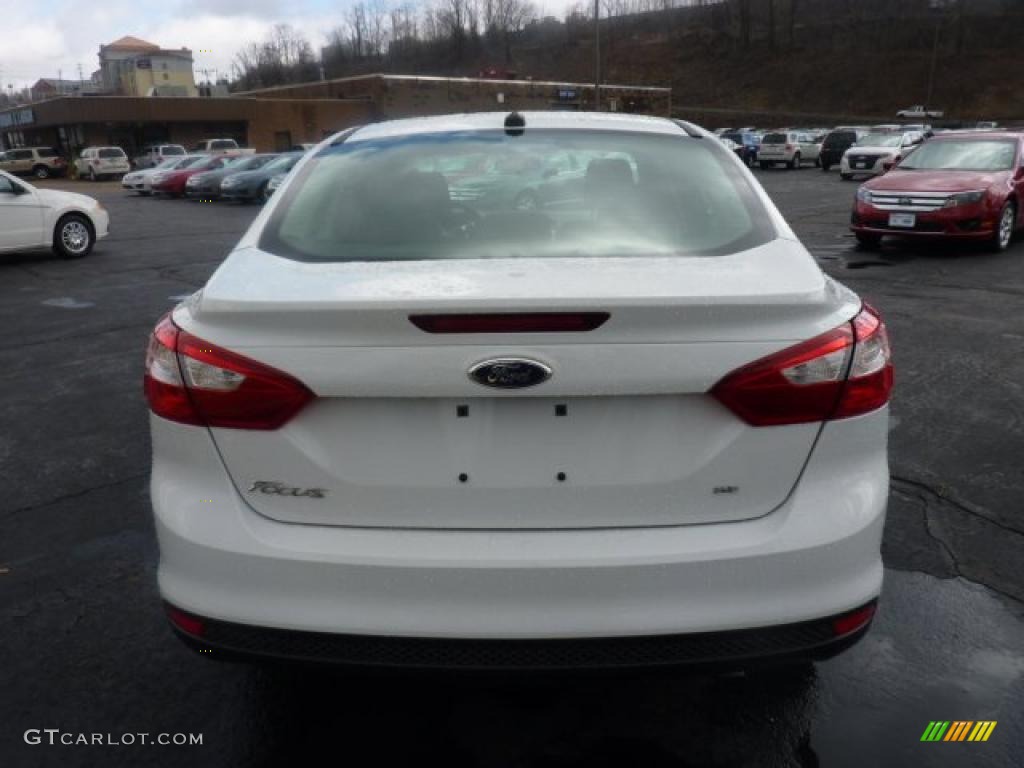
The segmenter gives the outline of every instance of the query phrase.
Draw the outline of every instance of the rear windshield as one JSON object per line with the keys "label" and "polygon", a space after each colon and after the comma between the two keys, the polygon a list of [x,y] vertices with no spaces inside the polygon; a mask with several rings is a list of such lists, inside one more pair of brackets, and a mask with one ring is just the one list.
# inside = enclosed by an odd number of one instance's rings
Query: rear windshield
{"label": "rear windshield", "polygon": [[716,141],[633,133],[537,130],[518,137],[489,131],[434,134],[349,142],[322,150],[307,162],[265,227],[260,247],[282,256],[302,261],[372,261],[466,259],[723,255],[759,245],[775,237],[758,197],[726,148]]}
{"label": "rear windshield", "polygon": [[183,147],[179,145],[165,145],[161,151],[163,156],[175,156],[184,155],[185,151]]}
{"label": "rear windshield", "polygon": [[231,140],[215,140],[210,143],[210,149],[229,149],[236,148],[237,145],[235,141]]}
{"label": "rear windshield", "polygon": [[50,148],[43,148],[36,150],[38,157],[44,158],[57,157],[58,153],[54,149]]}
{"label": "rear windshield", "polygon": [[126,156],[123,150],[119,148],[102,148],[98,150],[98,157],[103,158],[121,158]]}
{"label": "rear windshield", "polygon": [[987,171],[1005,171],[1013,168],[1016,154],[1016,142],[1012,140],[971,141],[941,140],[927,142],[907,157],[899,166],[900,170],[944,170]]}
{"label": "rear windshield", "polygon": [[856,139],[855,133],[851,132],[834,132],[827,135],[824,141],[824,146],[834,146],[853,143]]}
{"label": "rear windshield", "polygon": [[769,133],[764,136],[761,143],[764,144],[783,144],[787,143],[787,134],[783,133]]}

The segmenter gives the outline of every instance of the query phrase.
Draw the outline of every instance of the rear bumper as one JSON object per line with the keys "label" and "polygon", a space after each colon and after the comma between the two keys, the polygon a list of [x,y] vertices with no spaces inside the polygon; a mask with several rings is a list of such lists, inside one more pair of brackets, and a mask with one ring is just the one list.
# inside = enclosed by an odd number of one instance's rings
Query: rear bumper
{"label": "rear bumper", "polygon": [[529,531],[492,531],[335,528],[274,522],[252,511],[232,486],[206,430],[175,424],[151,415],[154,459],[151,493],[160,548],[159,585],[163,599],[186,612],[225,623],[308,633],[439,639],[540,640],[688,635],[771,628],[814,621],[855,609],[878,597],[882,582],[880,547],[888,491],[887,408],[865,416],[827,424],[796,488],[782,506],[766,517],[743,522],[655,528]]}
{"label": "rear bumper", "polygon": [[847,649],[867,634],[877,603],[872,601],[849,613],[810,621],[763,628],[719,632],[607,638],[560,639],[481,639],[402,637],[321,633],[275,629],[215,620],[184,614],[168,603],[167,612],[172,627],[180,639],[195,650],[222,660],[253,659],[341,664],[365,667],[483,670],[612,669],[691,664],[723,664],[756,661],[825,660]]}

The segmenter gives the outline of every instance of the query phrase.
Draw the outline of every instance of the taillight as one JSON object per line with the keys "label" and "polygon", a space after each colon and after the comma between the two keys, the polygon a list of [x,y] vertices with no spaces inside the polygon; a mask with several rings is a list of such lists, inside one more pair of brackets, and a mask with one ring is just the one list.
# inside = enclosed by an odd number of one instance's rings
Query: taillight
{"label": "taillight", "polygon": [[151,410],[158,416],[184,424],[259,430],[275,430],[289,420],[315,396],[299,381],[280,371],[208,343],[176,327],[169,315],[160,320],[151,337],[147,351],[144,387]]}
{"label": "taillight", "polygon": [[852,321],[812,339],[751,363],[727,375],[712,388],[711,394],[743,420],[754,427],[806,423],[851,417],[873,411],[888,402],[893,383],[893,372],[887,332],[877,312],[866,305]]}
{"label": "taillight", "polygon": [[794,145],[790,144],[786,144],[785,147],[786,151],[791,151],[794,149]]}

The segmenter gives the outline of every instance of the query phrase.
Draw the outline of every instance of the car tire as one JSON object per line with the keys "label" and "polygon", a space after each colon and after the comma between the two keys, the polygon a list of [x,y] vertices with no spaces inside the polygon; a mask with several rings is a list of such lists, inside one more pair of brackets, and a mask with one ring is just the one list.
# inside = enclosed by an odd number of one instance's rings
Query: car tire
{"label": "car tire", "polygon": [[830,164],[822,163],[821,165],[820,163],[821,170],[826,173],[830,171],[831,166]]}
{"label": "car tire", "polygon": [[265,205],[270,199],[272,195],[269,189],[269,181],[262,183],[259,189],[258,198],[261,203]]}
{"label": "car tire", "polygon": [[802,160],[799,152],[794,154],[792,160],[788,163],[788,167],[792,170],[798,170],[801,168],[801,164]]}
{"label": "car tire", "polygon": [[770,166],[769,162],[764,161],[760,161],[759,164],[761,169],[764,170],[768,170]]}
{"label": "car tire", "polygon": [[54,229],[53,248],[56,254],[65,259],[74,259],[86,257],[92,250],[96,239],[94,230],[90,221],[86,216],[76,213],[72,213],[61,217]]}
{"label": "car tire", "polygon": [[991,251],[1000,253],[1008,249],[1012,241],[1016,227],[1017,215],[1017,211],[1013,202],[1009,201],[1002,207],[1000,212],[996,227],[989,245]]}
{"label": "car tire", "polygon": [[525,191],[517,195],[513,203],[513,208],[517,211],[536,211],[540,206],[539,201],[535,193],[529,191]]}
{"label": "car tire", "polygon": [[44,165],[38,165],[33,168],[33,175],[38,179],[44,179],[49,178],[50,174],[48,167]]}
{"label": "car tire", "polygon": [[880,247],[882,237],[878,235],[858,232],[854,234],[860,249],[865,250],[876,250]]}
{"label": "car tire", "polygon": [[853,175],[848,173],[842,173],[841,171],[840,176],[841,180],[846,181],[850,181],[853,177]]}

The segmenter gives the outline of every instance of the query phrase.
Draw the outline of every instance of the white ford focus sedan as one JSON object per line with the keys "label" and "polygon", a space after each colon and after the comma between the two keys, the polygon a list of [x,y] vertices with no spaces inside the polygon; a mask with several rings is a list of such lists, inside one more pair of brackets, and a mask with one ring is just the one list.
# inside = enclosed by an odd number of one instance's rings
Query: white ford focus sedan
{"label": "white ford focus sedan", "polygon": [[853,292],[823,274],[744,165],[711,135],[686,123],[646,117],[551,112],[447,116],[380,123],[340,133],[308,153],[204,288],[159,321],[149,343],[145,376],[153,438],[152,499],[160,548],[159,586],[172,626],[190,645],[224,656],[260,656],[369,665],[490,668],[616,667],[762,658],[824,658],[848,646],[867,632],[882,584],[880,546],[888,492],[887,427],[892,371],[885,325]]}
{"label": "white ford focus sedan", "polygon": [[94,198],[84,195],[52,189],[39,188],[0,170],[0,252],[51,248],[57,255],[67,259],[80,258],[89,254],[98,240],[108,235],[109,216],[105,208]]}

